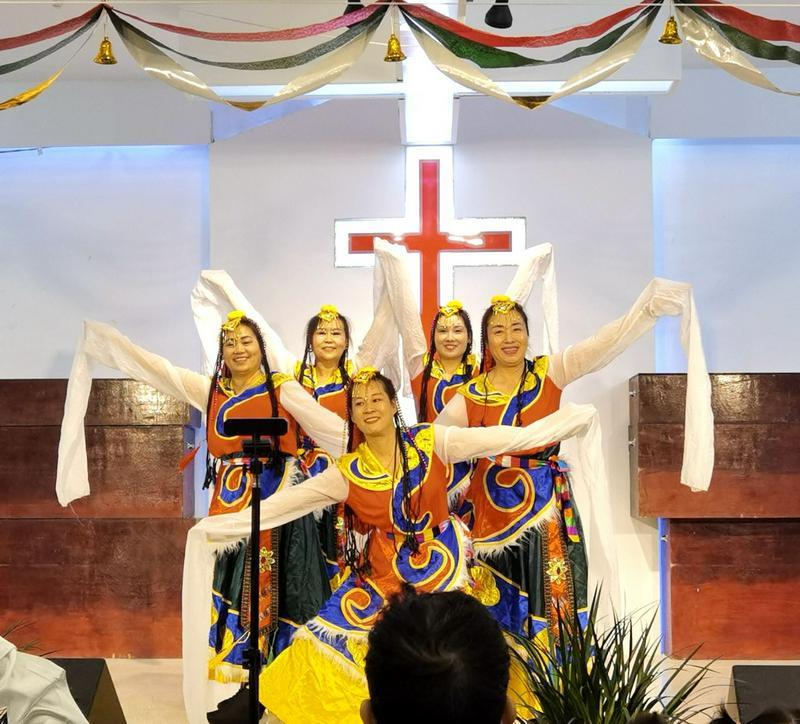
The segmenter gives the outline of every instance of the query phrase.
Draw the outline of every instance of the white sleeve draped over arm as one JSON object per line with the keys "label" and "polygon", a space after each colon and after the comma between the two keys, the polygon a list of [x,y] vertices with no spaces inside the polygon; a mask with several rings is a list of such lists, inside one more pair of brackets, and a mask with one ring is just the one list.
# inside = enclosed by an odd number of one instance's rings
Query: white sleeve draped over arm
{"label": "white sleeve draped over arm", "polygon": [[[188,533],[184,563],[182,597],[182,623],[183,685],[184,703],[189,723],[198,724],[206,721],[205,696],[208,667],[208,625],[215,558],[218,552],[235,546],[250,534],[251,509],[238,512],[208,517],[198,522]],[[308,513],[346,499],[349,485],[337,468],[332,467],[324,472],[297,485],[277,492],[262,502],[260,512],[261,530],[270,529],[299,518]]]}
{"label": "white sleeve draped over arm", "polygon": [[505,295],[523,306],[527,303],[536,280],[542,279],[543,337],[543,346],[544,354],[551,355],[559,349],[559,324],[556,281],[553,248],[551,243],[544,243],[526,249],[521,259],[514,277],[506,290]]}
{"label": "white sleeve draped over arm", "polygon": [[58,452],[56,491],[60,504],[65,506],[74,500],[90,493],[83,421],[86,413],[92,380],[92,363],[96,362],[118,370],[135,380],[149,384],[164,393],[189,404],[201,411],[205,411],[210,382],[209,377],[175,366],[165,358],[147,351],[136,345],[110,325],[86,320],[74,359],[68,384]]}
{"label": "white sleeve draped over arm", "polygon": [[271,370],[285,373],[293,376],[296,358],[286,347],[278,334],[248,300],[225,270],[203,270],[191,294],[191,303],[197,330],[202,342],[209,374],[215,361],[218,349],[220,329],[229,312],[237,309],[242,311],[260,327],[264,340],[268,362]]}
{"label": "white sleeve draped over arm", "polygon": [[354,357],[354,364],[357,370],[367,365],[383,371],[399,389],[402,378],[398,357],[399,345],[398,340],[399,334],[392,307],[392,302],[387,291],[384,271],[376,255],[373,273],[373,300],[374,314],[372,323]]}
{"label": "white sleeve draped over arm", "polygon": [[475,458],[492,456],[544,446],[575,435],[586,427],[596,414],[596,409],[591,405],[579,405],[570,403],[548,416],[525,426],[518,427],[503,425],[473,428],[436,425],[434,438],[438,455],[446,463],[454,463]]}
{"label": "white sleeve draped over arm", "polygon": [[411,379],[420,374],[424,367],[423,361],[428,344],[422,325],[419,306],[412,289],[407,250],[399,244],[392,244],[376,237],[374,243],[376,263],[383,271],[386,290],[403,344],[403,356],[408,373]]}
{"label": "white sleeve draped over arm", "polygon": [[280,387],[280,400],[282,405],[286,410],[305,431],[309,435],[313,438],[317,445],[335,458],[339,457],[345,452],[346,442],[346,422],[336,414],[323,407],[304,389],[293,379],[283,383]]}
{"label": "white sleeve draped over arm", "polygon": [[658,318],[667,315],[681,315],[681,344],[687,356],[687,393],[686,397],[684,454],[680,481],[694,490],[708,490],[714,463],[714,440],[713,413],[711,407],[711,388],[703,349],[698,317],[690,285],[663,279],[655,278],[647,285],[628,313],[604,326],[593,336],[567,348],[551,358],[550,376],[560,388],[581,377],[604,367],[654,326]]}

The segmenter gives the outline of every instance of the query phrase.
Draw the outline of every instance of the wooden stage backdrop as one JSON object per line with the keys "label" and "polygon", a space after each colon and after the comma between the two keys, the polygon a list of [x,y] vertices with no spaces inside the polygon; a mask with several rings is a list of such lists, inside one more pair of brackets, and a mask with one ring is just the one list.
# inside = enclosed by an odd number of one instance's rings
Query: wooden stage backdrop
{"label": "wooden stage backdrop", "polygon": [[16,642],[35,639],[42,649],[63,657],[180,657],[180,590],[186,533],[193,523],[193,470],[191,464],[181,475],[176,465],[193,440],[199,417],[185,404],[177,402],[146,385],[127,380],[95,380],[86,419],[86,434],[92,494],[63,509],[54,496],[57,450],[66,386],[65,380],[0,380],[0,578],[0,631],[17,622],[30,624],[15,636]]}
{"label": "wooden stage backdrop", "polygon": [[667,650],[672,653],[686,652],[688,648],[702,642],[701,658],[750,659],[800,659],[800,385],[800,374],[712,374],[712,403],[715,415],[716,461],[709,493],[694,493],[679,483],[683,438],[685,375],[647,375],[634,376],[630,381],[632,514],[666,519],[663,544]]}

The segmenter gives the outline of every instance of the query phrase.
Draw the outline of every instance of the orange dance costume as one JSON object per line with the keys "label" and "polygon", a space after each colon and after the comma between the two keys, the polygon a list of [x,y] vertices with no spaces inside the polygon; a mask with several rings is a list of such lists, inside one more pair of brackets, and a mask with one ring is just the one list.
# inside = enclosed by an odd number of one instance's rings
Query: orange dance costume
{"label": "orange dance costume", "polygon": [[[358,710],[361,701],[368,696],[363,668],[368,635],[388,597],[407,581],[422,591],[445,591],[463,587],[469,580],[467,569],[468,536],[462,523],[449,513],[447,495],[447,467],[434,450],[434,429],[429,423],[411,427],[409,433],[420,453],[408,445],[411,504],[418,520],[415,524],[404,514],[402,484],[385,470],[365,443],[338,461],[337,468],[348,484],[347,503],[358,518],[358,528],[369,537],[363,554],[369,562],[369,572],[362,580],[351,572],[315,617],[298,631],[289,647],[266,668],[262,675],[262,701],[271,712],[288,724],[303,722],[359,722]],[[412,526],[419,545],[418,553],[412,555],[402,542]]]}
{"label": "orange dance costume", "polygon": [[[278,529],[261,533],[259,552],[259,615],[262,651],[266,657],[275,654],[287,645],[293,631],[316,612],[330,592],[312,516],[305,516]],[[221,378],[217,389],[213,392],[207,426],[208,449],[215,461],[210,470],[214,480],[209,509],[210,515],[238,512],[249,507],[252,495],[246,467],[249,461],[242,453],[242,437],[226,437],[222,428],[227,419],[272,416],[272,408],[265,377],[262,373],[250,388],[238,394],[234,392],[228,379]],[[209,636],[210,656],[209,677],[222,682],[246,681],[248,675],[245,652],[249,644],[249,571],[251,564],[248,545],[241,545],[220,555],[215,565],[212,595],[212,620]],[[296,451],[297,424],[280,403],[280,386],[290,378],[280,373],[272,373],[271,377],[278,403],[277,415],[289,420],[289,433],[279,439],[279,453],[275,465],[266,469],[261,478],[261,494],[264,499],[293,483],[297,470],[291,463]]]}
{"label": "orange dance costume", "polygon": [[[564,463],[558,459],[559,443],[547,446],[516,451],[511,454],[478,459],[463,507],[460,513],[470,529],[478,562],[475,572],[476,580],[493,580],[492,599],[483,601],[506,629],[526,636],[546,640],[548,629],[553,633],[556,625],[556,606],[563,611],[577,610],[580,616],[586,608],[587,563],[579,517],[572,501]],[[549,358],[542,356],[526,362],[527,372],[520,394],[508,395],[492,387],[484,373],[459,389],[465,401],[469,428],[496,425],[527,425],[559,410],[561,391],[547,374]]]}

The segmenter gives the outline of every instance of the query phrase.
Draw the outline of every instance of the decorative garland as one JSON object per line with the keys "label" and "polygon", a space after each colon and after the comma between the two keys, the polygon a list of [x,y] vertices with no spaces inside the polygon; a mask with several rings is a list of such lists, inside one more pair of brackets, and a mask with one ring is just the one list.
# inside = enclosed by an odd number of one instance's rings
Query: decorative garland
{"label": "decorative garland", "polygon": [[[149,20],[102,3],[75,17],[29,33],[0,39],[0,53],[66,35],[53,45],[27,57],[0,65],[0,75],[10,74],[51,55],[87,34],[106,13],[127,49],[145,72],[181,91],[248,111],[290,99],[326,85],[356,63],[392,5],[397,6],[425,53],[441,72],[467,88],[528,108],[538,107],[586,88],[618,71],[636,54],[662,6],[664,0],[645,0],[586,24],[548,35],[506,36],[470,27],[423,5],[397,0],[379,0],[355,11],[305,26],[260,32],[215,32]],[[745,56],[800,64],[800,49],[770,41],[800,43],[800,26],[789,21],[767,18],[715,0],[702,0],[702,8],[684,0],[674,0],[675,11],[685,38],[701,56],[741,80],[777,92],[788,93],[772,84]],[[134,21],[171,34],[215,42],[240,43],[285,41],[311,38],[336,31],[343,32],[292,55],[258,60],[231,62],[192,55],[151,36],[128,21]],[[305,72],[293,79],[270,98],[256,102],[233,101],[220,97],[200,78],[179,64],[172,55],[210,66],[241,71],[260,71],[304,67]],[[512,98],[479,69],[522,67],[558,64],[585,57],[592,58],[590,64],[568,78],[554,94],[534,98]],[[0,110],[19,106],[37,97],[54,83],[87,41],[48,79],[1,103]],[[585,40],[592,42],[572,48],[552,59],[531,58],[509,49],[556,47]]]}

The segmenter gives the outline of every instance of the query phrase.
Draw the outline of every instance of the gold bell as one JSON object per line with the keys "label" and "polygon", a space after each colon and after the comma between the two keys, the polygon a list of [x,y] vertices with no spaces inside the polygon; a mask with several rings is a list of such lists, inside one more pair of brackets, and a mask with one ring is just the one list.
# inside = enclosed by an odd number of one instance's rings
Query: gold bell
{"label": "gold bell", "polygon": [[673,45],[683,43],[678,33],[677,23],[673,15],[671,15],[666,22],[663,32],[659,39],[660,43]]}
{"label": "gold bell", "polygon": [[94,63],[98,64],[107,65],[117,64],[117,61],[114,55],[111,42],[106,35],[101,42],[98,52],[94,59]]}
{"label": "gold bell", "polygon": [[402,50],[399,38],[395,33],[392,33],[388,39],[387,52],[384,61],[387,62],[400,62],[406,59],[406,57]]}

